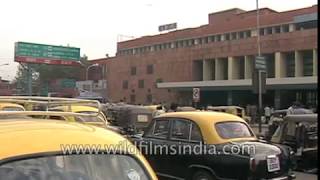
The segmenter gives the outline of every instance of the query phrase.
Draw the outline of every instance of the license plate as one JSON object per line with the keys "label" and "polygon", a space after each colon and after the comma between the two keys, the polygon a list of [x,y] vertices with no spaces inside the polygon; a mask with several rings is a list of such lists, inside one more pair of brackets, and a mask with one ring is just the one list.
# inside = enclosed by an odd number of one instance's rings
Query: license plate
{"label": "license plate", "polygon": [[148,116],[146,115],[138,115],[137,118],[137,122],[144,122],[142,123],[148,122]]}
{"label": "license plate", "polygon": [[277,156],[268,156],[267,158],[267,162],[268,172],[272,172],[280,170],[280,166],[279,159]]}

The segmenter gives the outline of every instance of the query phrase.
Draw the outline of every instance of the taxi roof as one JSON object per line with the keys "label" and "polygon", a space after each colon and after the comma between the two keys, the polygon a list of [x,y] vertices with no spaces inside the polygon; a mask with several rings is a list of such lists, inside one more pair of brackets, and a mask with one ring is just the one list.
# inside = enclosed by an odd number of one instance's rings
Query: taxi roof
{"label": "taxi roof", "polygon": [[239,106],[209,106],[206,108],[211,109],[227,109],[234,108],[241,109],[245,109]]}
{"label": "taxi roof", "polygon": [[176,117],[181,118],[190,119],[196,122],[209,123],[211,124],[212,122],[217,123],[217,122],[232,121],[238,121],[245,122],[243,119],[238,116],[232,114],[220,112],[206,111],[193,111],[191,112],[171,112],[162,114],[158,117]]}
{"label": "taxi roof", "polygon": [[[197,124],[201,130],[204,141],[209,144],[218,144],[227,143],[233,141],[253,140],[257,139],[255,135],[251,137],[235,138],[228,139],[224,139],[214,130],[215,128],[214,124],[222,122],[228,122],[233,121],[240,122],[246,124],[247,124],[245,120],[244,120],[240,117],[232,114],[220,112],[206,111],[194,111],[190,112],[173,112],[165,113],[160,115],[155,119],[160,118],[173,118],[170,120],[179,119],[187,119],[191,120]],[[249,125],[246,126],[250,129]],[[254,134],[252,130],[250,131]]]}
{"label": "taxi roof", "polygon": [[13,103],[1,102],[0,103],[0,109],[2,109],[4,107],[18,107],[23,109],[25,108],[21,105]]}
{"label": "taxi roof", "polygon": [[22,120],[18,119],[14,120],[0,120],[0,140],[1,144],[0,157],[0,161],[7,158],[40,153],[53,152],[61,152],[61,145],[84,144],[99,144],[103,145],[118,144],[123,141],[128,141],[118,134],[111,131],[96,127],[76,123],[61,121]]}
{"label": "taxi roof", "polygon": [[51,109],[58,109],[64,111],[69,111],[69,108],[70,106],[71,112],[83,112],[85,111],[96,112],[100,111],[97,109],[99,108],[89,106],[79,105],[72,105],[68,106],[58,106]]}

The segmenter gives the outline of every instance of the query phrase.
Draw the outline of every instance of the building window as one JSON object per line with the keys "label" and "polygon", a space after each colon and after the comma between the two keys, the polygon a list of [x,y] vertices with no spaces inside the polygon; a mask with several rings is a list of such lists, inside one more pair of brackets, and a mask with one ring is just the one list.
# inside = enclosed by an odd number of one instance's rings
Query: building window
{"label": "building window", "polygon": [[231,38],[232,40],[236,40],[237,39],[236,32],[232,32],[234,33],[231,33]]}
{"label": "building window", "polygon": [[300,52],[302,53],[303,63],[303,75],[306,76],[312,76],[313,74],[313,51],[311,50],[308,50]]}
{"label": "building window", "polygon": [[284,33],[289,32],[289,25],[287,23],[286,25],[282,25],[282,32]]}
{"label": "building window", "polygon": [[249,30],[247,31],[245,31],[245,33],[246,35],[245,34],[246,38],[247,38],[251,37],[251,31]]}
{"label": "building window", "polygon": [[131,95],[130,96],[130,101],[133,105],[134,104],[136,100],[136,96],[133,94]]}
{"label": "building window", "polygon": [[239,39],[243,39],[244,37],[245,36],[243,31],[241,32],[239,32]]}
{"label": "building window", "polygon": [[225,35],[225,40],[228,40],[226,41],[230,40],[230,34],[228,33],[226,34]]}
{"label": "building window", "polygon": [[266,30],[266,35],[272,34],[272,27],[267,27]]}
{"label": "building window", "polygon": [[259,31],[259,35],[262,36],[264,35],[264,28],[260,28]]}
{"label": "building window", "polygon": [[124,80],[123,83],[122,87],[124,88],[122,89],[128,89],[128,80]]}
{"label": "building window", "polygon": [[221,35],[216,35],[216,39],[214,39],[218,42],[222,41],[221,40]]}
{"label": "building window", "polygon": [[137,69],[134,65],[134,67],[131,67],[131,75],[136,75],[137,71],[136,73]]}
{"label": "building window", "polygon": [[179,41],[178,44],[179,42],[178,47],[183,47],[184,43],[183,41]]}
{"label": "building window", "polygon": [[288,52],[287,54],[286,52],[287,71],[287,77],[294,77],[295,75],[295,56],[294,52]]}
{"label": "building window", "polygon": [[147,74],[153,74],[153,65],[151,64],[152,65],[147,65]]}
{"label": "building window", "polygon": [[281,30],[280,26],[276,26],[274,27],[275,31],[273,32],[277,33],[280,33],[281,31]]}
{"label": "building window", "polygon": [[209,37],[204,37],[203,39],[203,43],[205,44],[209,43],[208,42]]}
{"label": "building window", "polygon": [[310,21],[296,24],[296,26],[297,30],[312,29],[313,29],[318,27],[318,23],[317,25],[318,21],[316,20],[312,21]]}
{"label": "building window", "polygon": [[214,35],[209,37],[208,38],[208,42],[215,42],[216,40],[215,41],[215,36]]}
{"label": "building window", "polygon": [[146,102],[149,104],[153,103],[152,102],[152,94],[148,94],[146,98]]}
{"label": "building window", "polygon": [[144,80],[139,80],[138,83],[138,87],[140,88],[144,88]]}

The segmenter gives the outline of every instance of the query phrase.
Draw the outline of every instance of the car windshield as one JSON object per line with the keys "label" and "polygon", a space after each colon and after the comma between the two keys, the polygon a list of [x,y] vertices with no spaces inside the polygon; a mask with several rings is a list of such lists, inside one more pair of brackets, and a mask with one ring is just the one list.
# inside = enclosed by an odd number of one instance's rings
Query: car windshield
{"label": "car windshield", "polygon": [[6,180],[71,180],[148,180],[150,179],[141,165],[133,157],[126,155],[121,155],[112,154],[108,155],[77,155],[55,156],[27,159],[7,163],[0,166],[0,177],[5,177]]}
{"label": "car windshield", "polygon": [[254,136],[252,132],[250,130],[247,125],[241,122],[222,122],[215,124],[215,126],[216,130],[220,137],[224,139],[241,138],[252,137]]}

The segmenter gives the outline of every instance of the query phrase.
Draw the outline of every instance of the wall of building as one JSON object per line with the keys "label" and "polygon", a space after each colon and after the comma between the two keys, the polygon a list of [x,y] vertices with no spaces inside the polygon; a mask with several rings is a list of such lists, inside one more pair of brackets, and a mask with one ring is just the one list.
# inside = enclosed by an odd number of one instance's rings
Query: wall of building
{"label": "wall of building", "polygon": [[[209,15],[209,24],[198,28],[185,29],[155,36],[148,36],[133,40],[118,43],[118,52],[117,56],[106,60],[100,59],[94,63],[106,64],[106,72],[105,76],[108,83],[108,96],[113,101],[118,101],[122,100],[133,103],[142,104],[157,102],[172,102],[177,101],[190,94],[179,92],[173,89],[160,89],[155,85],[160,82],[210,81],[217,80],[250,79],[252,74],[254,57],[257,53],[257,32],[255,29],[255,17],[252,16],[253,12],[244,12],[240,10],[235,10],[238,15],[230,15],[234,18],[229,20],[226,26],[216,26],[225,20],[216,20],[217,17],[213,18],[214,14]],[[261,34],[261,52],[267,56],[270,61],[268,71],[270,74],[270,78],[281,78],[288,77],[287,60],[293,57],[293,77],[298,77],[305,76],[304,69],[312,68],[312,76],[317,76],[317,28],[305,29],[296,29],[295,24],[292,23],[293,17],[305,13],[317,12],[317,6],[314,7],[280,13],[267,9],[264,10],[264,15],[261,17],[262,27],[259,33]],[[153,73],[147,73],[147,67],[153,65]],[[134,66],[136,70],[136,74],[131,74],[131,71]],[[309,58],[312,53],[311,60],[303,60]],[[308,68],[304,68],[304,64],[308,64]],[[143,80],[143,87],[139,86]]]}

